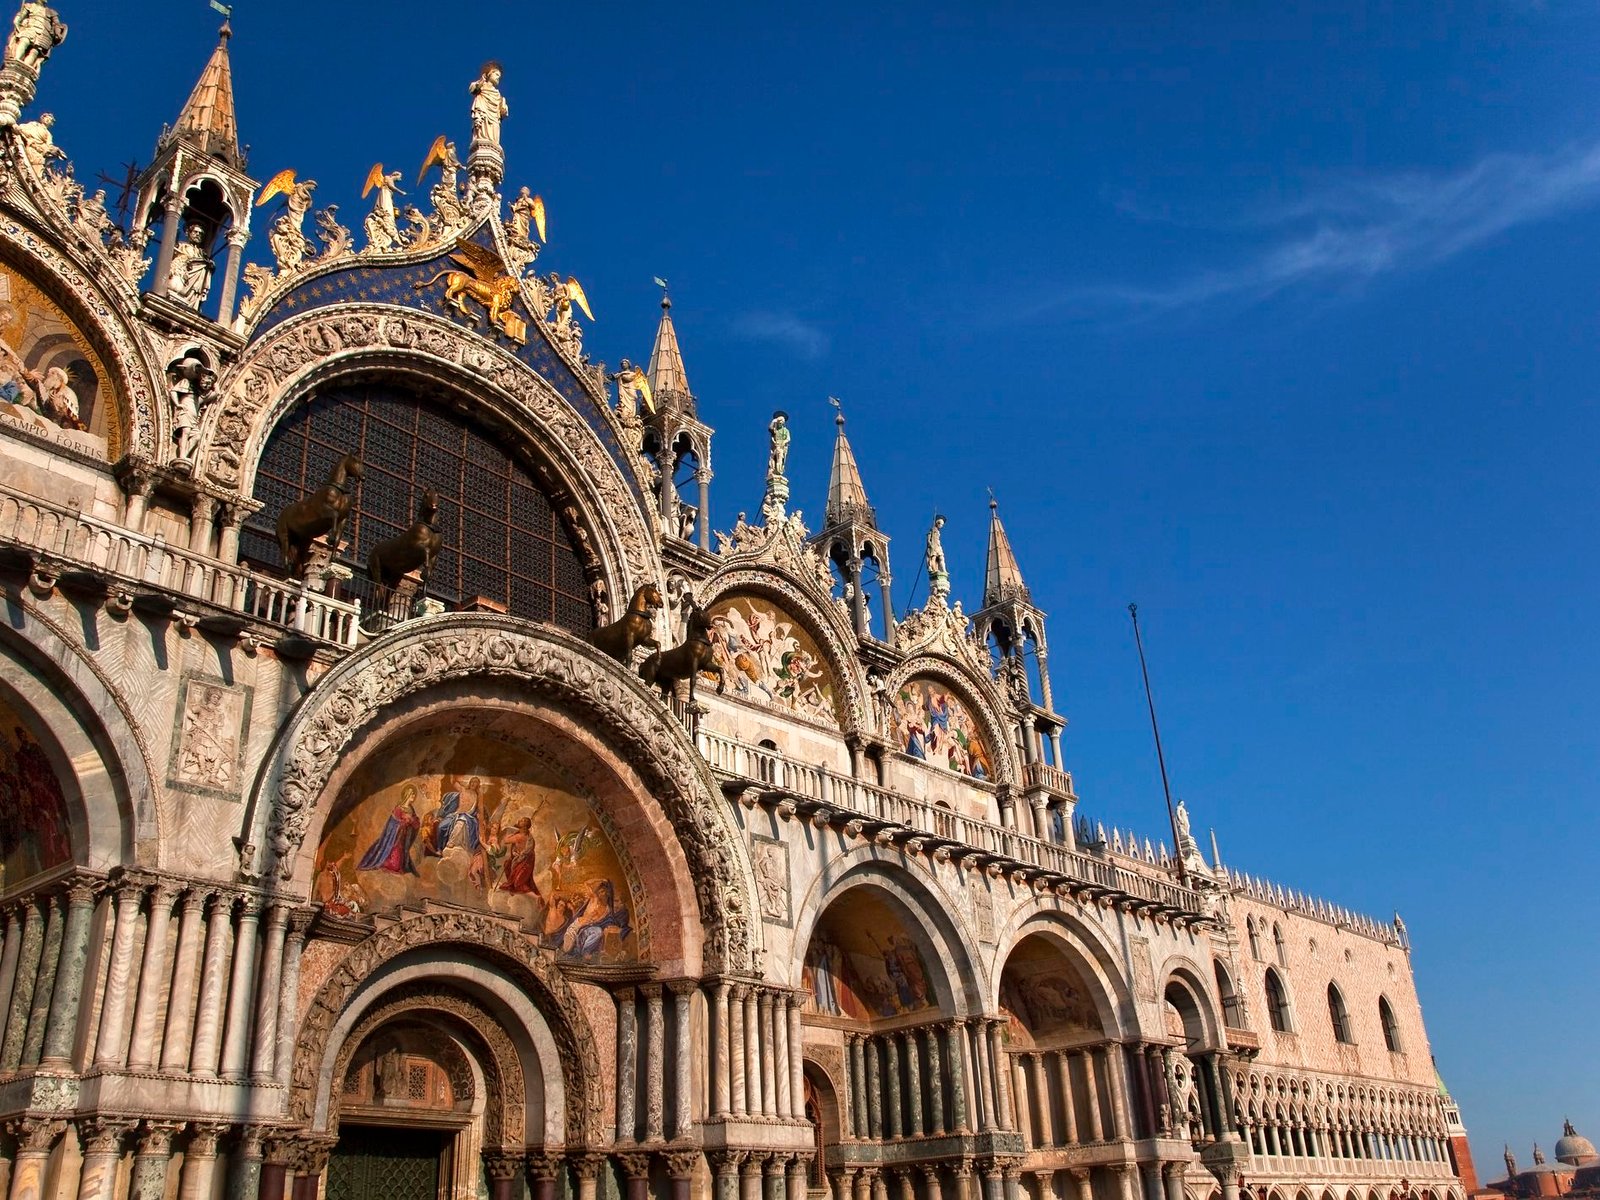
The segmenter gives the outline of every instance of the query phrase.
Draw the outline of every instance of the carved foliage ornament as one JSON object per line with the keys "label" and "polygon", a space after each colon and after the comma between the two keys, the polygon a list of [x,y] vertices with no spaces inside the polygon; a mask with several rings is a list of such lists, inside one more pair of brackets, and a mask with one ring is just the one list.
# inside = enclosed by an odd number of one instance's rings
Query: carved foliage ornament
{"label": "carved foliage ornament", "polygon": [[213,482],[226,491],[249,491],[255,464],[274,425],[317,377],[326,378],[334,371],[381,367],[409,371],[424,370],[450,385],[482,391],[484,381],[499,390],[518,419],[532,427],[539,445],[561,448],[581,477],[596,524],[608,535],[614,560],[622,559],[628,576],[616,590],[628,591],[638,580],[657,577],[652,538],[630,487],[594,433],[553,389],[521,362],[495,346],[429,314],[385,306],[333,306],[277,326],[253,346],[218,385],[224,400],[211,407],[197,459]]}
{"label": "carved foliage ornament", "polygon": [[461,678],[510,680],[524,693],[549,701],[601,732],[663,805],[692,869],[709,961],[737,968],[751,961],[750,881],[728,814],[716,801],[707,766],[688,738],[638,680],[582,641],[552,630],[530,631],[526,623],[487,614],[466,614],[401,630],[348,658],[327,675],[279,739],[279,757],[265,766],[258,782],[249,843],[262,818],[259,807],[275,796],[267,821],[266,839],[281,877],[290,878],[317,806],[345,748],[387,705],[430,687]]}

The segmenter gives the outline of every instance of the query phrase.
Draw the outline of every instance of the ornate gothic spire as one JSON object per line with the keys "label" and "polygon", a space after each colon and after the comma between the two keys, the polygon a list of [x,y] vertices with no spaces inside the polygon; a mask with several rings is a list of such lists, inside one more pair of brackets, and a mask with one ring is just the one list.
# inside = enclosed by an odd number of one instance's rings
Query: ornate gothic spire
{"label": "ornate gothic spire", "polygon": [[1007,535],[999,518],[997,501],[990,497],[991,519],[988,543],[984,606],[991,606],[1010,598],[1030,599],[1029,594]]}
{"label": "ornate gothic spire", "polygon": [[845,420],[841,409],[836,416],[837,432],[828,487],[825,521],[826,526],[854,521],[875,528],[875,515],[870,505],[853,451],[845,433]]}
{"label": "ornate gothic spire", "polygon": [[238,140],[237,123],[228,50],[231,26],[225,21],[219,32],[219,41],[180,113],[172,133],[191,139],[200,151],[241,169],[243,165]]}
{"label": "ornate gothic spire", "polygon": [[676,398],[678,405],[686,407],[692,396],[687,380],[681,350],[670,313],[671,299],[664,294],[661,302],[662,314],[647,370],[650,385],[658,407]]}

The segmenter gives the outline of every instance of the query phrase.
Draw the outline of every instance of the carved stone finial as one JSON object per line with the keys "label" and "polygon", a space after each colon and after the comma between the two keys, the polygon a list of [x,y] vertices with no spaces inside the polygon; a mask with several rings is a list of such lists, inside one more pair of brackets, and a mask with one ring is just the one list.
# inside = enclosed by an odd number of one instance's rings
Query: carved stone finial
{"label": "carved stone finial", "polygon": [[5,48],[3,65],[0,65],[0,127],[17,125],[22,108],[34,99],[41,68],[53,50],[65,40],[67,28],[53,9],[37,0],[23,0],[13,19],[12,30]]}

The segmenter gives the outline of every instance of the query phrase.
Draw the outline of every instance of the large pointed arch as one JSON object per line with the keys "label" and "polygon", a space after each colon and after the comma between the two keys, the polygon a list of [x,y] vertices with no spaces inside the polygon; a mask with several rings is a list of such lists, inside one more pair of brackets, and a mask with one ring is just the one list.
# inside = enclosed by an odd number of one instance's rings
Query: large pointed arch
{"label": "large pointed arch", "polygon": [[337,664],[320,682],[273,742],[254,783],[242,835],[249,867],[259,847],[277,876],[309,887],[315,837],[339,780],[353,768],[354,750],[377,731],[395,706],[443,694],[454,702],[461,687],[479,688],[490,704],[515,694],[546,704],[590,730],[634,776],[638,796],[652,798],[667,819],[687,861],[704,937],[701,953],[705,969],[742,969],[750,965],[759,935],[752,920],[755,892],[748,861],[706,764],[681,725],[637,677],[589,645],[553,629],[488,614],[463,614],[408,622]]}

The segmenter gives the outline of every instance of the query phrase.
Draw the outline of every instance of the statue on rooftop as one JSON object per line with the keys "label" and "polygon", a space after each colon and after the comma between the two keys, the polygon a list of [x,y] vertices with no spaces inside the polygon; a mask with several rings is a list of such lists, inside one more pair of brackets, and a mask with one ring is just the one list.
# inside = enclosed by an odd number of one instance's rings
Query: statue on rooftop
{"label": "statue on rooftop", "polygon": [[407,194],[397,186],[403,172],[385,172],[382,163],[375,163],[369,172],[362,194],[363,200],[376,189],[378,195],[364,225],[369,251],[384,252],[394,250],[401,242],[394,196]]}
{"label": "statue on rooftop", "polygon": [[618,410],[625,420],[637,420],[639,407],[641,400],[646,411],[653,414],[655,410],[652,389],[644,371],[624,357],[618,371],[608,376],[608,380],[615,381],[618,387]]}
{"label": "statue on rooftop", "polygon": [[946,522],[942,515],[936,515],[927,535],[925,547],[925,563],[929,578],[929,595],[931,601],[946,602],[950,592],[950,580],[942,544],[941,530]]}
{"label": "statue on rooftop", "polygon": [[65,153],[54,144],[52,129],[55,119],[53,113],[43,113],[37,120],[16,124],[15,130],[21,142],[24,155],[36,172],[43,173],[45,167],[51,160],[65,158]]}
{"label": "statue on rooftop", "polygon": [[37,0],[24,0],[14,17],[12,32],[5,48],[5,60],[17,62],[37,73],[52,51],[64,41],[68,30],[55,11]]}
{"label": "statue on rooftop", "polygon": [[500,147],[500,123],[508,114],[508,107],[499,88],[503,70],[498,62],[490,61],[482,67],[479,79],[470,84],[469,91],[472,97],[470,112],[473,141]]}
{"label": "statue on rooftop", "polygon": [[787,458],[792,434],[788,427],[788,418],[786,413],[780,410],[775,412],[769,424],[769,460],[766,477],[769,484],[773,479],[785,476]]}
{"label": "statue on rooftop", "polygon": [[311,206],[313,193],[317,185],[315,180],[297,180],[293,168],[284,168],[268,182],[256,203],[259,208],[273,197],[282,194],[285,198],[285,211],[277,217],[268,235],[268,240],[281,272],[286,273],[298,268],[313,248],[303,229],[303,221]]}
{"label": "statue on rooftop", "polygon": [[186,228],[185,237],[176,244],[167,282],[167,297],[173,301],[198,311],[208,294],[215,266],[205,244],[206,230],[199,222],[191,221]]}

